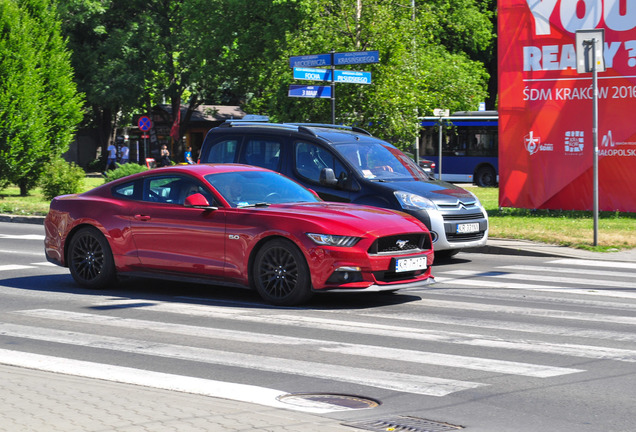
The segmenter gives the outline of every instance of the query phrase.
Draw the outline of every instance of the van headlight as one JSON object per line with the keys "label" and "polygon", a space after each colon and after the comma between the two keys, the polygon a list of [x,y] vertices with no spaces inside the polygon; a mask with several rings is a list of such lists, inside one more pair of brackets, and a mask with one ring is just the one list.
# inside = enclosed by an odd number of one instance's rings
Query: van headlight
{"label": "van headlight", "polygon": [[430,210],[436,210],[437,208],[434,202],[427,198],[422,197],[422,196],[402,191],[395,191],[394,194],[403,209],[408,210],[419,210],[423,209]]}
{"label": "van headlight", "polygon": [[484,207],[483,206],[479,199],[473,192],[467,191],[475,200],[477,206],[482,207]]}

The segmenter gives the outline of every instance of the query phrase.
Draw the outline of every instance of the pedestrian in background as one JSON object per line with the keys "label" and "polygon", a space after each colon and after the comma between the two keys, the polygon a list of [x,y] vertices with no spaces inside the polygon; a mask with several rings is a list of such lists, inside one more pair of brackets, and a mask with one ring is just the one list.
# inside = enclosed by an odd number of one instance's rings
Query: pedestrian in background
{"label": "pedestrian in background", "polygon": [[125,164],[129,162],[129,155],[130,151],[128,146],[125,142],[121,148],[121,155],[120,162],[121,164]]}
{"label": "pedestrian in background", "polygon": [[160,158],[160,162],[161,166],[171,166],[172,164],[171,160],[170,159],[170,153],[167,147],[167,145],[163,145],[161,149]]}
{"label": "pedestrian in background", "polygon": [[194,164],[194,162],[192,156],[192,148],[189,146],[188,145],[184,154],[185,160],[186,163],[190,164]]}

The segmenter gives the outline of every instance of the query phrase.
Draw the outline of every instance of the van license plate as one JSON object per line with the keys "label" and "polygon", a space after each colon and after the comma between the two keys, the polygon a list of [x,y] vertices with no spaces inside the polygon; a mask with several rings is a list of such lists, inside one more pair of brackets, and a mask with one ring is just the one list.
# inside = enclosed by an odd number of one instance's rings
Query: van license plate
{"label": "van license plate", "polygon": [[458,234],[462,234],[479,232],[479,223],[466,223],[462,224],[458,224],[457,226],[456,233]]}
{"label": "van license plate", "polygon": [[403,272],[421,270],[427,268],[427,256],[421,257],[396,259],[395,272]]}

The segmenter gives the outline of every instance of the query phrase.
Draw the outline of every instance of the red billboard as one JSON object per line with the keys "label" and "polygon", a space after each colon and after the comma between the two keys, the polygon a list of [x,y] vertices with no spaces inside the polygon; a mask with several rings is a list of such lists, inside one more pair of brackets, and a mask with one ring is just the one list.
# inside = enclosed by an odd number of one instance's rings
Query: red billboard
{"label": "red billboard", "polygon": [[604,59],[606,71],[598,73],[599,210],[636,212],[636,0],[498,0],[499,102],[499,152],[500,206],[537,209],[593,210],[593,162],[594,158],[592,73],[576,73],[576,30],[604,29]]}

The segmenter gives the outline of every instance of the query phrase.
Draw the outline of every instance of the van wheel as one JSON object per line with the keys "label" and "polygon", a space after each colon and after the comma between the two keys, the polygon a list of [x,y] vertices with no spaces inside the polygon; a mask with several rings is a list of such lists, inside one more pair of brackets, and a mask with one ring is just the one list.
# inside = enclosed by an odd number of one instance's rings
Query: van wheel
{"label": "van wheel", "polygon": [[252,275],[253,283],[261,297],[270,304],[289,306],[300,304],[308,300],[312,295],[309,269],[304,257],[298,248],[290,241],[283,239],[277,239],[268,242],[258,251],[254,260]]}
{"label": "van wheel", "polygon": [[477,171],[475,175],[475,182],[478,186],[483,187],[490,187],[495,186],[496,182],[496,172],[492,167],[488,166],[481,166]]}

